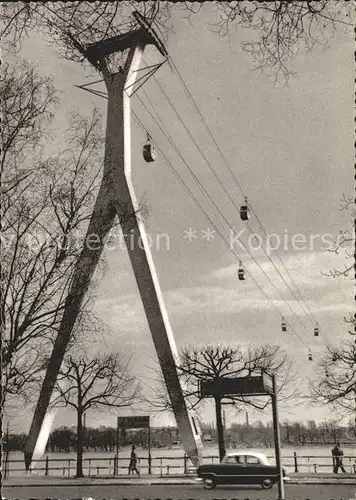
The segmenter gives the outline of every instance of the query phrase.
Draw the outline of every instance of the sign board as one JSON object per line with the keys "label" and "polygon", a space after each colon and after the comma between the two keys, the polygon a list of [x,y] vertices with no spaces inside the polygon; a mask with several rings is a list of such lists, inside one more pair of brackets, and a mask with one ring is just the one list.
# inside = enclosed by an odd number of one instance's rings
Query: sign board
{"label": "sign board", "polygon": [[150,417],[148,416],[130,416],[126,417],[117,417],[117,423],[118,427],[123,428],[132,429],[149,428],[150,424]]}
{"label": "sign board", "polygon": [[236,395],[237,396],[269,395],[273,394],[273,389],[272,378],[267,374],[263,374],[263,376],[231,377],[222,378],[218,380],[206,380],[200,381],[199,394],[201,398],[218,396],[220,397]]}
{"label": "sign board", "polygon": [[274,394],[273,381],[273,377],[267,373],[265,372],[262,373],[263,384],[264,390],[271,395]]}

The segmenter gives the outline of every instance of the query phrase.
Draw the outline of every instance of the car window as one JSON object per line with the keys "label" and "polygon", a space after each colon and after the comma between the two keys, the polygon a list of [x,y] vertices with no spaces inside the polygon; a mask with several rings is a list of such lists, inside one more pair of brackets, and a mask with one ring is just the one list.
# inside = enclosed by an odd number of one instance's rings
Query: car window
{"label": "car window", "polygon": [[257,457],[253,456],[246,456],[246,463],[252,465],[252,464],[255,465],[259,465],[261,463],[259,459]]}
{"label": "car window", "polygon": [[232,456],[229,456],[224,458],[223,463],[234,464],[236,464],[236,457]]}

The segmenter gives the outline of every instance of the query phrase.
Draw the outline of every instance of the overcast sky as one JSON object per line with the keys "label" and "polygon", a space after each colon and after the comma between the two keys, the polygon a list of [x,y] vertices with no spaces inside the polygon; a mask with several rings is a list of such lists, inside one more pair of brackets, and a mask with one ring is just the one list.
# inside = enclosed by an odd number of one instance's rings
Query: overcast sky
{"label": "overcast sky", "polygon": [[[343,317],[353,310],[353,281],[340,278],[336,280],[321,275],[330,269],[344,267],[344,256],[331,254],[322,249],[321,235],[328,241],[343,228],[351,227],[351,219],[339,209],[342,193],[353,195],[353,40],[340,33],[324,49],[317,47],[311,54],[301,50],[291,67],[298,76],[289,80],[289,86],[275,86],[272,79],[253,70],[253,60],[239,48],[243,34],[239,29],[228,39],[211,32],[207,21],[212,20],[212,11],[206,5],[191,25],[179,16],[174,17],[174,33],[169,34],[167,48],[225,156],[235,176],[268,234],[276,234],[286,245],[277,249],[288,271],[288,275],[273,251],[269,254],[296,295],[305,301],[302,309],[263,251],[250,249],[252,256],[242,249],[235,247],[248,273],[246,282],[237,280],[238,261],[217,233],[208,241],[201,236],[214,226],[189,197],[160,154],[154,163],[144,163],[141,150],[146,134],[133,122],[132,131],[133,179],[140,199],[145,199],[150,209],[146,224],[153,241],[160,235],[161,248],[152,248],[166,304],[178,346],[221,342],[243,346],[265,343],[281,344],[292,359],[299,374],[301,387],[307,389],[307,379],[313,376],[326,339],[339,343],[348,336]],[[155,75],[184,120],[229,195],[224,191],[163,96],[155,80],[151,79],[143,88],[191,168],[198,177],[236,234],[243,230],[241,239],[248,247],[250,231],[235,209],[243,203],[243,196],[207,133],[174,72],[165,64]],[[138,376],[151,377],[155,359],[154,348],[126,250],[106,251],[107,270],[100,282],[93,305],[94,309],[111,328],[111,333],[102,340],[109,350],[119,349],[133,357],[133,370]],[[87,73],[80,64],[70,63],[58,58],[55,47],[46,45],[39,35],[33,35],[23,50],[23,56],[39,64],[41,72],[51,75],[62,94],[61,107],[56,118],[58,134],[65,129],[69,112],[76,110],[86,115],[96,106],[105,114],[106,101],[73,87],[89,81]],[[141,89],[132,100],[132,107],[144,123],[157,145],[161,148],[229,242],[230,230],[217,211],[200,191],[187,169],[139,102],[138,96],[145,100],[145,94]],[[280,409],[281,419],[319,419],[330,416],[328,409],[299,405],[290,412]],[[101,414],[87,416],[87,425],[114,424],[116,416]],[[320,322],[320,338],[313,337],[313,321],[305,315],[305,308]],[[309,248],[292,248],[292,236],[299,232]],[[144,57],[147,64],[160,61],[160,55],[149,47]],[[252,215],[249,225],[252,231],[265,237],[256,218]],[[282,313],[291,326],[288,332],[282,332],[280,326]],[[202,416],[205,421],[214,419],[208,404]],[[313,350],[314,362],[307,362],[308,349]],[[190,242],[185,230],[197,231]],[[60,411],[58,423],[69,421]],[[155,422],[169,421],[157,416]],[[271,420],[269,412],[262,419]],[[289,274],[298,286],[296,290]]]}

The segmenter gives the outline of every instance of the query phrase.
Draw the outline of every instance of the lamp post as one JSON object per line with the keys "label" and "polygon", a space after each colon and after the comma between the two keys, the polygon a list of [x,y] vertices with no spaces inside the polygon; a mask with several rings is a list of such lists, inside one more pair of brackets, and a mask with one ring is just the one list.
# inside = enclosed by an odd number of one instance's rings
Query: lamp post
{"label": "lamp post", "polygon": [[276,460],[276,464],[279,476],[278,485],[279,500],[285,500],[284,484],[283,475],[283,470],[281,461],[280,442],[280,432],[278,412],[277,397],[277,390],[275,378],[275,374],[271,375],[272,379],[273,388],[273,392],[271,396],[272,404],[273,419],[274,435],[274,439]]}

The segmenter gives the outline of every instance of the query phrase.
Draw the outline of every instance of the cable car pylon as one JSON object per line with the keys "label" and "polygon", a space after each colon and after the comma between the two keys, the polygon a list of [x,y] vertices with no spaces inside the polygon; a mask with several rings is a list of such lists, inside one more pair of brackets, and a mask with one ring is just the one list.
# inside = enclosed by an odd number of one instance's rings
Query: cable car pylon
{"label": "cable car pylon", "polygon": [[[153,340],[164,379],[185,452],[194,465],[198,464],[201,453],[201,445],[200,436],[187,407],[177,369],[179,365],[179,356],[163,298],[149,243],[143,222],[138,216],[139,208],[131,177],[131,126],[130,95],[124,90],[134,85],[146,44],[154,45],[163,56],[167,57],[167,52],[152,27],[137,11],[134,16],[140,27],[135,30],[89,45],[82,53],[95,68],[102,74],[107,91],[107,110],[106,133],[103,176],[86,235],[97,234],[100,243],[96,246],[84,245],[74,270],[61,321],[42,385],[25,447],[25,468],[29,470],[33,456],[63,359],[87,291],[105,245],[105,239],[118,216]],[[109,68],[110,55],[128,50],[124,67],[113,73]]]}

